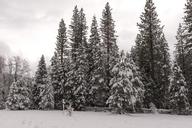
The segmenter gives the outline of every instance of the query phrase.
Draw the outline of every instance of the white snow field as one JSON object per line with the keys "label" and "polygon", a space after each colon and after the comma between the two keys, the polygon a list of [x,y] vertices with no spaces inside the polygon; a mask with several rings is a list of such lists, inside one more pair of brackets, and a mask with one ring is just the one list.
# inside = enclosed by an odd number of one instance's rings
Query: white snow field
{"label": "white snow field", "polygon": [[0,111],[0,128],[192,128],[192,116],[167,115],[165,114],[140,114],[120,115],[116,115],[108,113],[96,112],[73,112],[72,118],[66,115],[65,115],[60,111],[9,111],[4,110]]}

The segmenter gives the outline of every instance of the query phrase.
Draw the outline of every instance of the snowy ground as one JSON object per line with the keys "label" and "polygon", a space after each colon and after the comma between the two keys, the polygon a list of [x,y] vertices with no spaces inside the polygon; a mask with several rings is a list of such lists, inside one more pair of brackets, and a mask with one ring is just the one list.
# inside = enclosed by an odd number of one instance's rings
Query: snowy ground
{"label": "snowy ground", "polygon": [[141,114],[121,115],[116,115],[108,113],[94,112],[74,112],[72,116],[72,117],[67,116],[65,115],[60,111],[8,111],[2,110],[4,111],[0,111],[0,128],[192,128],[192,116],[187,116],[167,115],[163,114],[159,115],[147,114]]}

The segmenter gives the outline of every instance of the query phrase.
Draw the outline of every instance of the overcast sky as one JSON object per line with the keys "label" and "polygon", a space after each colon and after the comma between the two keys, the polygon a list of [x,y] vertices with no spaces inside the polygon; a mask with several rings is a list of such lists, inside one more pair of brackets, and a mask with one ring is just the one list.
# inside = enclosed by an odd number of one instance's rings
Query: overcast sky
{"label": "overcast sky", "polygon": [[[106,2],[109,2],[113,10],[112,11],[113,17],[115,21],[118,38],[118,44],[120,49],[129,50],[134,44],[135,38],[138,31],[136,24],[140,21],[139,17],[143,11],[146,0],[80,0],[0,0],[0,53],[6,56],[13,55],[19,55],[27,59],[33,66],[37,64],[37,62],[42,54],[44,54],[48,60],[52,56],[55,46],[56,39],[58,26],[61,18],[63,18],[68,28],[72,16],[72,12],[75,5],[76,5],[80,8],[83,7],[85,12],[88,23],[88,26],[90,26],[90,21],[95,14],[99,23],[100,22],[101,14]],[[157,12],[162,23],[162,25],[165,25],[164,31],[169,45],[172,53],[176,41],[175,37],[178,25],[182,20],[184,10],[184,5],[187,0],[153,0],[157,8]]]}

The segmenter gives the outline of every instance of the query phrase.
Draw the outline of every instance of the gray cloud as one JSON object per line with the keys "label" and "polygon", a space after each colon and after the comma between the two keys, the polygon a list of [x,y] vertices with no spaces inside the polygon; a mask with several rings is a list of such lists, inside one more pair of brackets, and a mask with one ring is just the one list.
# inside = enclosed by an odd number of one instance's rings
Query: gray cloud
{"label": "gray cloud", "polygon": [[[139,17],[144,9],[145,2],[146,0],[84,0],[0,0],[0,52],[1,54],[6,53],[22,54],[26,58],[32,62],[30,63],[36,63],[39,57],[42,53],[51,58],[54,48],[57,34],[58,24],[61,18],[64,18],[68,28],[72,14],[72,11],[75,5],[77,5],[84,8],[89,27],[93,15],[96,15],[99,24],[100,22],[101,14],[106,2],[109,1],[112,8],[113,17],[115,21],[118,38],[118,44],[120,49],[129,50],[133,46],[138,30],[136,23],[140,21]],[[173,52],[175,41],[176,43],[175,37],[178,25],[181,20],[184,10],[183,11],[185,0],[153,0],[157,8],[157,13],[158,13],[163,25],[165,25],[164,31],[171,50],[169,51]],[[174,2],[174,6],[169,6],[173,4]]]}
{"label": "gray cloud", "polygon": [[62,14],[64,9],[66,10],[71,6],[68,6],[72,3],[68,0],[8,0],[10,1],[5,0],[1,0],[0,3],[0,26],[2,27],[6,27],[23,28],[27,27],[31,25],[35,25],[41,23],[51,22],[53,20],[57,17],[60,17]]}

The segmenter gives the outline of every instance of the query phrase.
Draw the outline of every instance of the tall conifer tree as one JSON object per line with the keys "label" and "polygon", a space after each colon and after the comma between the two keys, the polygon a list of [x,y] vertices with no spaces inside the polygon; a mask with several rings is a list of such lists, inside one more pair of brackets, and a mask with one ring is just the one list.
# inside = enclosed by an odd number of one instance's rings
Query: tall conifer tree
{"label": "tall conifer tree", "polygon": [[86,37],[87,31],[86,20],[85,15],[83,9],[78,10],[77,6],[75,6],[75,8],[73,12],[72,21],[70,27],[70,32],[69,30],[71,45],[71,61],[70,70],[67,74],[68,79],[66,84],[65,86],[71,90],[66,97],[66,102],[70,102],[72,105],[76,110],[80,110],[83,105],[84,107],[87,88],[87,81],[88,65],[87,54],[89,45],[88,45]]}
{"label": "tall conifer tree", "polygon": [[56,78],[58,83],[56,84],[54,84],[54,93],[55,105],[55,109],[62,109],[62,101],[64,94],[64,87],[67,79],[66,75],[68,71],[69,63],[69,45],[67,39],[66,27],[63,19],[62,18],[59,24],[59,27],[58,32],[56,46],[56,52],[52,61],[52,63],[53,67],[51,68],[55,68],[57,67],[56,71],[51,70],[54,72],[58,72],[55,74],[57,78]]}
{"label": "tall conifer tree", "polygon": [[192,105],[192,78],[191,80],[192,76],[192,58],[191,60],[192,56],[192,0],[187,0],[186,4],[185,5],[185,12],[183,28],[184,30],[183,37],[184,35],[184,43],[185,59],[185,69],[183,69],[184,73],[184,76],[186,80],[188,87],[188,98],[191,105]]}
{"label": "tall conifer tree", "polygon": [[104,65],[104,69],[105,71],[104,76],[104,80],[105,84],[103,86],[105,87],[103,87],[106,91],[104,96],[107,96],[102,98],[107,99],[109,95],[109,91],[111,87],[110,86],[110,81],[112,77],[111,73],[113,66],[117,63],[118,53],[118,47],[116,42],[117,42],[115,31],[115,26],[114,21],[112,17],[111,7],[110,7],[109,3],[107,3],[103,11],[101,21],[101,33],[102,45],[101,43],[102,50],[102,54]]}
{"label": "tall conifer tree", "polygon": [[[149,83],[145,86],[146,93],[145,91],[145,106],[148,106],[150,102],[153,102],[158,108],[162,108],[167,106],[167,94],[169,83],[169,79],[168,79],[170,72],[170,58],[168,46],[163,32],[163,28],[160,24],[156,10],[156,8],[152,0],[147,0],[146,3],[144,10],[140,17],[141,21],[138,25],[139,29],[139,33],[137,37],[134,56],[135,54],[135,61],[146,78],[146,79]],[[161,102],[158,101],[160,100]]]}
{"label": "tall conifer tree", "polygon": [[89,69],[88,70],[88,76],[89,76],[88,80],[88,85],[89,85],[87,89],[88,91],[88,98],[87,96],[88,105],[100,106],[104,106],[106,101],[104,100],[103,100],[102,96],[104,92],[102,91],[103,89],[104,81],[103,76],[104,78],[104,70],[102,54],[101,47],[101,43],[100,34],[99,34],[97,21],[95,16],[94,15],[91,26],[91,31],[90,29],[91,34],[89,38],[89,44],[88,57],[87,55]]}

